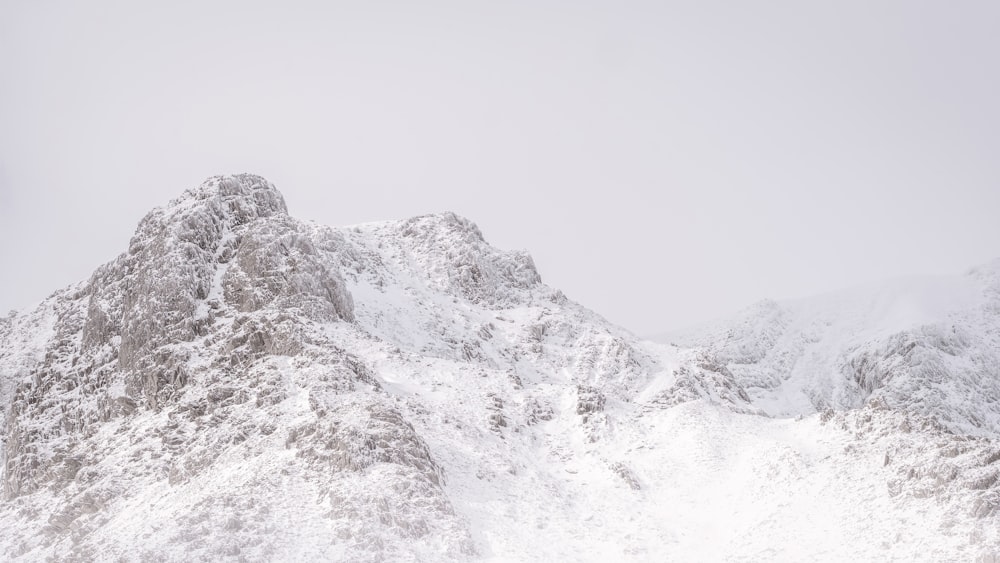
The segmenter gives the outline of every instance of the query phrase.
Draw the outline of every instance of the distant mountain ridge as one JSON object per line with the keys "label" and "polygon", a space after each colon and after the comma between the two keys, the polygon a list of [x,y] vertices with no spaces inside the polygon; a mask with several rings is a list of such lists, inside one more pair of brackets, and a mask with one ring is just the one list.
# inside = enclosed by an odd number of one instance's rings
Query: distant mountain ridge
{"label": "distant mountain ridge", "polygon": [[142,219],[126,251],[84,281],[56,292],[34,309],[0,318],[0,528],[0,552],[15,560],[236,561],[309,560],[379,561],[588,560],[987,560],[1000,554],[995,375],[1000,291],[995,263],[961,280],[962,304],[949,284],[939,304],[908,315],[898,297],[820,305],[760,304],[732,321],[689,334],[685,348],[642,341],[544,284],[529,254],[492,248],[472,221],[448,213],[336,229],[294,219],[276,187],[257,175],[216,176]]}
{"label": "distant mountain ridge", "polygon": [[854,409],[875,398],[895,410],[933,416],[955,433],[991,436],[1000,434],[1000,259],[971,270],[965,275],[912,277],[789,302],[763,301],[739,313],[735,318],[671,335],[670,340],[682,346],[702,347],[728,368],[754,398],[754,403],[775,416],[794,416],[828,409]]}

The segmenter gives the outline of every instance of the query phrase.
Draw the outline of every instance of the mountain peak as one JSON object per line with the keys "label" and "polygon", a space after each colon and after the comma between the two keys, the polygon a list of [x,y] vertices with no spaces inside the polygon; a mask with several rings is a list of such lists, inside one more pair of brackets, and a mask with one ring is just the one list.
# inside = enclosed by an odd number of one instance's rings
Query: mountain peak
{"label": "mountain peak", "polygon": [[287,206],[283,196],[273,184],[261,176],[247,173],[240,174],[214,176],[207,179],[198,187],[186,190],[181,196],[168,204],[167,209],[187,209],[194,205],[218,205],[238,222],[242,223],[258,218],[288,214]]}
{"label": "mountain peak", "polygon": [[194,242],[204,249],[211,239],[218,239],[224,231],[267,217],[289,215],[283,196],[276,187],[261,176],[246,173],[211,177],[195,188],[186,190],[182,195],[162,207],[155,208],[141,220],[130,245],[130,252],[134,253],[136,245],[147,239],[166,236]]}
{"label": "mountain peak", "polygon": [[432,230],[442,233],[449,233],[458,234],[465,238],[480,242],[485,242],[485,238],[477,225],[469,219],[450,211],[436,213],[417,216],[404,221],[404,234],[411,236],[421,230]]}

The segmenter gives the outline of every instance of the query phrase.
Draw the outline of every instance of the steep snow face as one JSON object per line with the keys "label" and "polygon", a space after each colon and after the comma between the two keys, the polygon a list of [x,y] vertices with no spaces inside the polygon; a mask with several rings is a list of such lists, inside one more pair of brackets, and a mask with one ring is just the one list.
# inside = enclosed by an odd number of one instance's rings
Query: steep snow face
{"label": "steep snow face", "polygon": [[[1000,286],[995,264],[954,282],[968,290],[960,307],[951,285],[936,302],[917,289],[908,303],[892,292],[814,307],[765,303],[728,329],[700,333],[704,346],[687,349],[643,342],[544,284],[529,255],[492,248],[472,222],[449,213],[341,228],[314,225],[291,218],[278,191],[262,177],[240,175],[213,178],[143,218],[126,252],[81,283],[56,292],[34,310],[0,319],[0,482],[0,553],[23,560],[498,560],[965,560],[998,555],[996,440],[985,423],[975,437],[948,430],[983,411],[978,399],[964,404],[927,395],[907,411],[891,402],[927,373],[944,350],[934,389],[944,398],[987,384],[976,367],[989,362]],[[789,371],[801,355],[819,362],[844,333],[857,348],[830,354],[835,372]],[[944,314],[964,328],[951,334],[928,322]],[[838,320],[847,302],[854,303],[851,320]],[[801,419],[763,416],[806,413]]]}
{"label": "steep snow face", "polygon": [[754,404],[774,416],[792,416],[824,410],[856,408],[871,400],[881,401],[893,409],[934,417],[949,429],[957,433],[995,436],[1000,429],[1000,294],[997,290],[997,262],[961,276],[912,278],[796,301],[758,303],[733,319],[669,337],[675,343],[702,348],[728,368],[753,398]]}

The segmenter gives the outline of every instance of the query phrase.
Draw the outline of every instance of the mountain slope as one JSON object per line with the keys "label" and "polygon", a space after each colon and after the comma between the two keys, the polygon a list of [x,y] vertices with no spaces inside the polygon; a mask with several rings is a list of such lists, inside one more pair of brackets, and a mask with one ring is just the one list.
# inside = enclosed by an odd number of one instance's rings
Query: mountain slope
{"label": "mountain slope", "polygon": [[[711,330],[686,349],[639,340],[544,284],[528,255],[494,249],[470,221],[448,213],[344,228],[322,227],[291,218],[281,194],[262,177],[239,175],[213,178],[143,218],[126,252],[81,283],[55,293],[35,309],[0,319],[0,406],[3,410],[1,551],[23,560],[551,560],[972,559],[997,554],[995,440],[987,423],[968,436],[946,425],[988,411],[972,406],[939,423],[934,409],[901,409],[872,392],[782,413],[772,405],[805,403],[768,397],[820,392],[835,373],[793,387],[776,362],[754,371],[725,350],[766,357],[787,332],[757,319],[742,341],[719,340]],[[987,345],[991,328],[966,335],[968,350]],[[877,376],[883,390],[904,376]],[[987,294],[980,321],[993,323]]]}
{"label": "mountain slope", "polygon": [[753,398],[753,403],[774,416],[794,416],[829,409],[855,409],[872,400],[882,401],[891,409],[932,417],[954,433],[995,437],[1000,431],[1000,259],[959,276],[907,278],[808,299],[779,303],[767,300],[742,311],[736,318],[668,337],[682,346],[702,347],[720,363],[725,365]]}

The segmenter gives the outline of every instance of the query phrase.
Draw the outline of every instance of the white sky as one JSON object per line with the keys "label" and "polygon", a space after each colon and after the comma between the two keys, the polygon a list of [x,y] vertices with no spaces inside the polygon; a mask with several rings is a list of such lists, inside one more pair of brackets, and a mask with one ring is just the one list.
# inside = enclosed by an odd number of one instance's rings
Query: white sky
{"label": "white sky", "polygon": [[636,333],[649,334],[726,314],[759,299],[795,297],[904,273],[956,273],[1000,255],[1000,1],[681,2],[192,2],[0,1],[0,312],[31,305],[123,252],[138,220],[148,211],[214,174],[248,171],[266,176],[283,191],[293,216],[339,225],[451,210],[473,219],[497,247],[529,249],[545,281]]}

